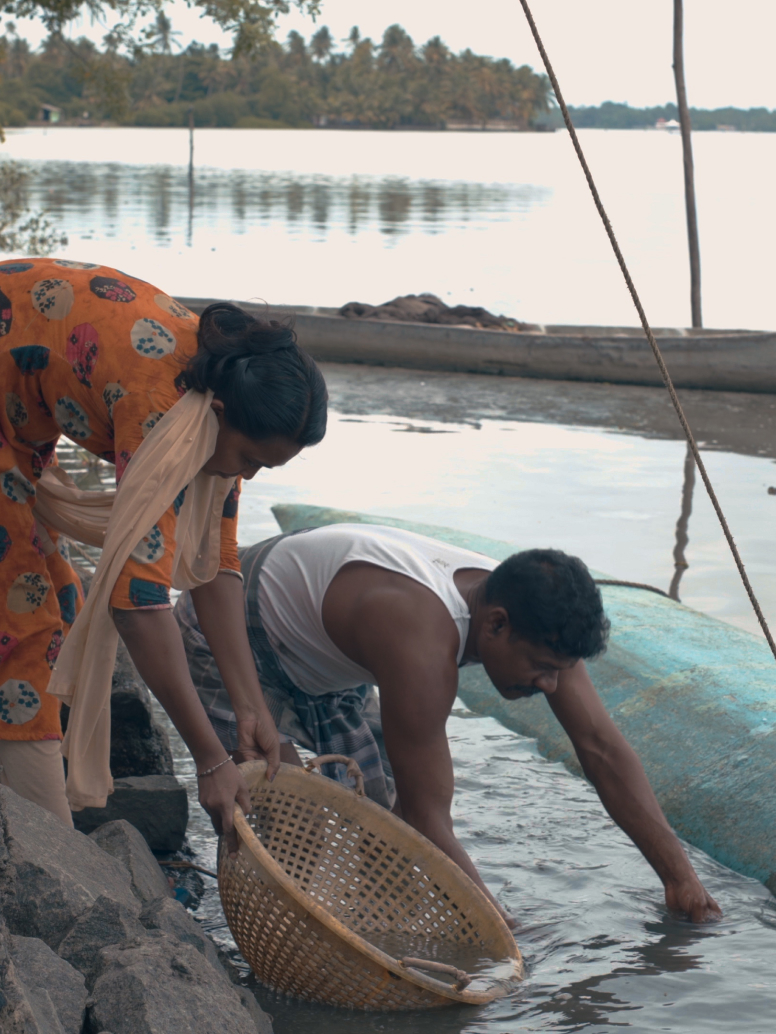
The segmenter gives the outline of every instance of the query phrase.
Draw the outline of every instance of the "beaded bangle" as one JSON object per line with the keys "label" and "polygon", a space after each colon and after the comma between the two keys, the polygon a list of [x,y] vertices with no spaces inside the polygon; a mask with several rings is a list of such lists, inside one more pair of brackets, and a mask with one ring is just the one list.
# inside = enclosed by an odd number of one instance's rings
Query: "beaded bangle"
{"label": "beaded bangle", "polygon": [[198,779],[212,774],[226,764],[233,760],[231,755],[218,764],[212,767],[201,772],[197,772],[196,775]]}

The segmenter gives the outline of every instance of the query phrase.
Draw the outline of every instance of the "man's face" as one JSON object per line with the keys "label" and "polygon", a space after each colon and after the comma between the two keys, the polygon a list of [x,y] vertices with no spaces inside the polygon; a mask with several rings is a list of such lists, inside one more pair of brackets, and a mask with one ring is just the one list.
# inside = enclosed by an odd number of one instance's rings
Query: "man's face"
{"label": "man's face", "polygon": [[540,693],[551,694],[556,690],[560,672],[574,667],[578,659],[560,656],[547,647],[513,635],[506,611],[499,607],[492,607],[489,612],[478,637],[477,646],[479,657],[486,672],[497,690],[505,699],[514,700]]}

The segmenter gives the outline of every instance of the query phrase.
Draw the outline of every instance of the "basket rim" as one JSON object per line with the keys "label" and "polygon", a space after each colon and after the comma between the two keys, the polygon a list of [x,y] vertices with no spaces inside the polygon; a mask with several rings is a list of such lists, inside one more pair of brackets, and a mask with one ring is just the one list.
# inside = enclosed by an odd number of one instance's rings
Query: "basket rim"
{"label": "basket rim", "polygon": [[[498,985],[486,990],[479,991],[466,989],[457,992],[452,986],[425,974],[416,969],[403,966],[401,962],[381,950],[347,927],[302,889],[294,878],[288,875],[255,834],[240,806],[235,804],[234,821],[239,835],[248,850],[290,897],[331,931],[376,963],[400,978],[431,992],[461,1004],[480,1005],[487,1004],[507,993],[506,989]],[[522,957],[518,946],[502,917],[474,881],[432,842],[411,827],[407,827],[412,835],[422,841],[447,864],[455,865],[456,875],[475,895],[503,928],[514,945],[515,955],[510,957],[515,979],[523,976]],[[243,762],[238,767],[250,788],[265,774],[267,767],[266,759]],[[281,769],[295,776],[303,771],[308,778],[326,779],[327,777],[294,765],[281,763]],[[382,817],[397,818],[364,796],[359,803],[378,810]],[[354,793],[334,780],[326,780],[339,791]]]}

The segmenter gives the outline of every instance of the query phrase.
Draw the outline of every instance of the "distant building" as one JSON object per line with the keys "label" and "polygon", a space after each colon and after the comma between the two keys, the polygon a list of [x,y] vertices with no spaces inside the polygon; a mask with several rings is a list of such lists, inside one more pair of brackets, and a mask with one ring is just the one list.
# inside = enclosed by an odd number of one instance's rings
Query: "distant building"
{"label": "distant building", "polygon": [[59,121],[61,117],[61,108],[47,104],[42,104],[39,113],[39,120],[43,122],[53,124]]}
{"label": "distant building", "polygon": [[659,117],[655,124],[655,128],[660,130],[673,131],[681,129],[680,124],[677,120],[671,119],[667,120]]}

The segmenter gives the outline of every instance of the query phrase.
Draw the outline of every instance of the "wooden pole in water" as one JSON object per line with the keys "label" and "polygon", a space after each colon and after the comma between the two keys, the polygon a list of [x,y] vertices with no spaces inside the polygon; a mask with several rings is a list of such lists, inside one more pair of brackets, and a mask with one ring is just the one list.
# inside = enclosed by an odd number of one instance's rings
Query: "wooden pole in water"
{"label": "wooden pole in water", "polygon": [[194,121],[193,108],[189,108],[189,158],[188,181],[188,223],[187,244],[191,248],[193,239],[193,221],[194,199]]}
{"label": "wooden pole in water", "polygon": [[684,72],[683,47],[683,0],[674,0],[673,68],[676,86],[678,111],[681,130],[683,153],[686,209],[691,279],[691,315],[693,328],[702,328],[700,261],[700,256],[694,180],[694,171],[691,134],[691,122],[687,99]]}
{"label": "wooden pole in water", "polygon": [[[691,133],[692,129],[685,84],[683,50],[683,0],[674,0],[673,63],[683,154],[686,212],[691,280],[691,319],[693,328],[702,328],[700,255],[695,191]],[[679,583],[688,566],[685,553],[689,540],[688,529],[695,478],[695,462],[688,444],[685,458],[681,513],[676,528],[676,542],[674,552],[674,574],[669,591],[670,597],[679,600]]]}
{"label": "wooden pole in water", "polygon": [[193,179],[194,171],[194,121],[193,108],[189,108],[188,114],[189,130],[189,177],[190,183]]}

